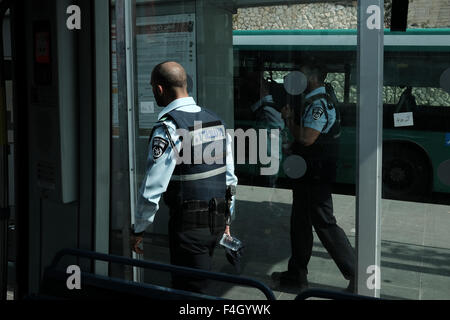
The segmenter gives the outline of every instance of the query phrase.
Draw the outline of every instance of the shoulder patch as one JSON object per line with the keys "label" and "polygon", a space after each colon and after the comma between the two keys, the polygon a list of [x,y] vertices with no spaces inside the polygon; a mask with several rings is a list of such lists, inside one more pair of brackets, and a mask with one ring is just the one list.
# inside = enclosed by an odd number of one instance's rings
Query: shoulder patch
{"label": "shoulder patch", "polygon": [[324,111],[322,107],[313,107],[312,112],[312,116],[314,120],[318,120],[323,115]]}
{"label": "shoulder patch", "polygon": [[152,149],[152,153],[153,157],[155,160],[159,158],[163,155],[166,150],[169,143],[168,141],[160,137],[155,137],[153,140]]}

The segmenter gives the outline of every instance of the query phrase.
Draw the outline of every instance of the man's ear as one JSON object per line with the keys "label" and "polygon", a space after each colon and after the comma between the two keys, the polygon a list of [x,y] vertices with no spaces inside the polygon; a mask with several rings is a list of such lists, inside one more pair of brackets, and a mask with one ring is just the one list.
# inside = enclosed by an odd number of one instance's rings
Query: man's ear
{"label": "man's ear", "polygon": [[162,96],[164,92],[164,88],[160,85],[157,85],[156,87],[156,91],[160,97],[161,96]]}

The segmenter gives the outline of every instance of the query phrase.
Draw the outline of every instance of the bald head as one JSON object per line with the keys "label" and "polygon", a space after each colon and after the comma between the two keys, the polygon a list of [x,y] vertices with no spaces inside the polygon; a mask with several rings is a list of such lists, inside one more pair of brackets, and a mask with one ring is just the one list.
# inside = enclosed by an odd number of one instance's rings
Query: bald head
{"label": "bald head", "polygon": [[186,73],[184,69],[181,65],[176,62],[171,61],[167,61],[159,64],[153,69],[152,76],[152,84],[158,84],[163,86],[167,88],[180,89],[187,88],[187,78]]}
{"label": "bald head", "polygon": [[187,86],[187,76],[183,67],[175,61],[167,61],[156,65],[152,72],[151,83],[156,101],[158,105],[164,107],[174,100],[179,98],[188,97]]}

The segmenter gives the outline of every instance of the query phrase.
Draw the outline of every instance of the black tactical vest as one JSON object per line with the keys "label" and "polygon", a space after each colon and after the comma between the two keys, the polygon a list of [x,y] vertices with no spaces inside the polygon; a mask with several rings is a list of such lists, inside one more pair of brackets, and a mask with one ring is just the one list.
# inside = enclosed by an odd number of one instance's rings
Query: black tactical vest
{"label": "black tactical vest", "polygon": [[[170,182],[167,190],[164,194],[164,200],[169,207],[180,206],[184,201],[193,200],[198,200],[209,201],[213,198],[225,198],[226,188],[226,135],[225,126],[222,120],[212,112],[202,108],[200,112],[193,113],[174,110],[167,114],[176,124],[177,128],[187,130],[184,132],[189,132],[190,141],[182,141],[182,148],[178,156],[183,157],[185,152],[190,152],[191,156],[187,164],[183,162],[176,165]],[[194,127],[196,121],[201,123],[201,128],[199,124]]]}

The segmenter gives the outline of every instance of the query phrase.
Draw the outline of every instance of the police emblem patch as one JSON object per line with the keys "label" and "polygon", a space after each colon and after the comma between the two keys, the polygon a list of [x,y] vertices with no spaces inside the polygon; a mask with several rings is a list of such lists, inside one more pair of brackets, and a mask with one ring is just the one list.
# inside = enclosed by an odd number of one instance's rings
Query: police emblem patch
{"label": "police emblem patch", "polygon": [[314,120],[318,120],[323,114],[324,112],[322,107],[314,107],[312,111],[312,115]]}
{"label": "police emblem patch", "polygon": [[157,159],[162,156],[167,148],[168,144],[168,141],[164,139],[159,137],[155,137],[153,140],[152,151],[154,160],[155,159]]}

